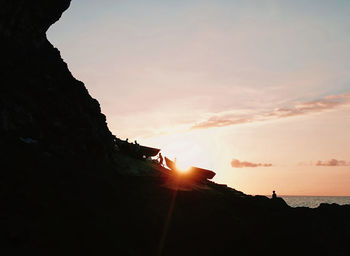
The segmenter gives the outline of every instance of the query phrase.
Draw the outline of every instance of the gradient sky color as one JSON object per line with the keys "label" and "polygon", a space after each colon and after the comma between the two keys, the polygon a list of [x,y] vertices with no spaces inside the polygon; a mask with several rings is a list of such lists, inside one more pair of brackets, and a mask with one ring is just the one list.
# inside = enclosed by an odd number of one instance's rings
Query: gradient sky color
{"label": "gradient sky color", "polygon": [[216,170],[217,176],[213,179],[249,194],[270,194],[273,189],[279,194],[292,195],[350,195],[350,14],[350,1],[295,0],[289,1],[258,0],[254,1],[156,0],[133,1],[95,0],[73,0],[71,6],[64,14],[61,20],[49,29],[48,38],[61,52],[63,58],[76,78],[84,82],[91,95],[99,100],[111,131],[122,139],[137,140],[142,144],[163,148],[163,153],[184,163]]}

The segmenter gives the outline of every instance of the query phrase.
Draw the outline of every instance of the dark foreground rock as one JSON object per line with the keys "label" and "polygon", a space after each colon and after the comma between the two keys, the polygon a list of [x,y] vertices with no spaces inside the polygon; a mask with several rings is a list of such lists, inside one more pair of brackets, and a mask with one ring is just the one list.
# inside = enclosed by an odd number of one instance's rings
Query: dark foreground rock
{"label": "dark foreground rock", "polygon": [[350,206],[327,205],[323,203],[318,209],[290,208],[282,199],[272,200],[262,196],[249,196],[228,187],[210,182],[200,183],[188,190],[189,185],[173,179],[171,174],[159,167],[146,164],[115,151],[114,138],[107,127],[104,115],[100,113],[99,103],[89,95],[84,85],[73,77],[62,60],[58,51],[47,41],[45,32],[52,23],[58,20],[62,13],[69,5],[69,0],[34,1],[16,0],[0,0],[0,84],[0,141],[1,145],[0,194],[0,248],[53,248],[67,253],[78,250],[95,249],[101,252],[106,251],[121,255],[350,255]]}

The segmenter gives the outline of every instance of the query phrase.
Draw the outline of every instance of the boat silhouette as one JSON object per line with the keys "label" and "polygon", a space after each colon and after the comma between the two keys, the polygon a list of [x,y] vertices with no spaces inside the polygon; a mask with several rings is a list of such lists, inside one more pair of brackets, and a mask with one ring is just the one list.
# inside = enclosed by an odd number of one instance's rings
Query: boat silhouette
{"label": "boat silhouette", "polygon": [[166,157],[165,156],[165,161],[168,168],[172,170],[179,175],[180,175],[185,178],[191,179],[200,180],[212,179],[216,174],[216,173],[210,170],[205,169],[197,167],[192,166],[185,172],[180,172],[179,168],[177,167],[175,162]]}

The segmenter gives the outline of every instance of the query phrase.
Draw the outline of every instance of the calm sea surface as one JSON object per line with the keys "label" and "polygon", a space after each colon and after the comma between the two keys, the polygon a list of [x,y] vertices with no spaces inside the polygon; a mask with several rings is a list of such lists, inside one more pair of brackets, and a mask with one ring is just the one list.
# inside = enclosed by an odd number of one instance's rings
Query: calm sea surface
{"label": "calm sea surface", "polygon": [[286,202],[289,206],[294,207],[307,207],[314,208],[318,207],[321,203],[330,203],[328,204],[335,203],[340,205],[349,204],[350,204],[350,196],[281,196]]}

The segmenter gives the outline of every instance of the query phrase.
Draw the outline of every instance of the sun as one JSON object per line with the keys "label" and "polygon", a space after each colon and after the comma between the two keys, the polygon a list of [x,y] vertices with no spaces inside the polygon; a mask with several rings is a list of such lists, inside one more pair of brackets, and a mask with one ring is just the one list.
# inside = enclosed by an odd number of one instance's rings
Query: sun
{"label": "sun", "polygon": [[191,166],[187,163],[186,162],[177,160],[176,163],[176,167],[179,172],[184,173],[188,172],[191,168]]}

